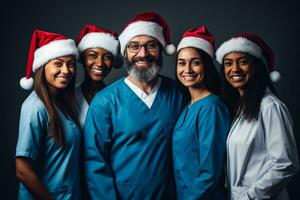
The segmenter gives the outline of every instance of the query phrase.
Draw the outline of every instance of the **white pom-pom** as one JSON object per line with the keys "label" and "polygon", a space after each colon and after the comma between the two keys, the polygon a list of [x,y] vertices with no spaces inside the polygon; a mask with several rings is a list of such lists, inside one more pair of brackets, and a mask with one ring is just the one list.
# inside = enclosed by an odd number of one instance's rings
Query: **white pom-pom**
{"label": "white pom-pom", "polygon": [[28,90],[30,90],[32,88],[34,80],[33,82],[33,79],[31,77],[28,79],[25,77],[23,77],[20,81],[20,85],[23,89]]}
{"label": "white pom-pom", "polygon": [[171,55],[175,53],[176,52],[176,48],[173,44],[169,44],[165,46],[165,51],[167,55]]}
{"label": "white pom-pom", "polygon": [[278,82],[281,78],[281,74],[277,71],[272,71],[269,75],[272,82]]}

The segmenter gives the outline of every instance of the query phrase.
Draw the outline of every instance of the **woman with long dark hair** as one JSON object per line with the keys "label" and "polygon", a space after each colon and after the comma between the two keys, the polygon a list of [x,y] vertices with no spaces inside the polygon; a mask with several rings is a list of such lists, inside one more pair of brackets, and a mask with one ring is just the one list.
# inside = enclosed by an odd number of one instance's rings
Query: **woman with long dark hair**
{"label": "woman with long dark hair", "polygon": [[91,101],[95,94],[103,89],[106,85],[103,80],[109,73],[113,67],[121,67],[122,65],[121,59],[119,55],[119,43],[116,33],[103,28],[92,25],[85,25],[81,31],[77,39],[77,44],[80,54],[80,60],[82,64],[84,71],[84,81],[76,87],[76,104],[79,116],[79,121],[82,128],[84,124],[88,108]]}
{"label": "woman with long dark hair", "polygon": [[192,28],[185,32],[178,46],[177,63],[177,78],[189,92],[191,101],[182,112],[175,127],[173,135],[173,156],[175,179],[177,191],[177,199],[181,200],[198,199],[210,199],[221,200],[226,198],[224,187],[224,179],[222,179],[224,173],[225,145],[228,131],[230,126],[229,113],[225,105],[219,96],[220,92],[220,85],[218,73],[213,63],[212,59],[214,55],[214,36],[203,26],[196,29]]}
{"label": "woman with long dark hair", "polygon": [[230,199],[236,200],[247,199],[279,199],[285,200],[289,199],[285,187],[298,170],[299,166],[298,155],[293,134],[292,121],[290,114],[286,106],[276,97],[272,81],[277,81],[280,77],[278,72],[273,71],[274,57],[273,52],[261,38],[253,34],[239,34],[222,44],[216,52],[217,61],[222,64],[224,85],[224,97],[227,104],[234,119],[227,141],[227,175],[228,185],[230,192]]}
{"label": "woman with long dark hair", "polygon": [[[32,37],[26,72],[26,77],[22,78],[19,84],[25,89],[29,89],[34,85],[34,89],[23,103],[22,106],[19,127],[19,133],[16,151],[16,176],[20,180],[19,199],[62,199],[66,200],[80,199],[80,184],[79,165],[81,137],[81,133],[76,119],[75,92],[76,57],[78,56],[78,51],[73,40],[69,39],[62,35],[39,30],[35,30]],[[30,78],[32,71],[35,72],[34,82],[32,78]]]}

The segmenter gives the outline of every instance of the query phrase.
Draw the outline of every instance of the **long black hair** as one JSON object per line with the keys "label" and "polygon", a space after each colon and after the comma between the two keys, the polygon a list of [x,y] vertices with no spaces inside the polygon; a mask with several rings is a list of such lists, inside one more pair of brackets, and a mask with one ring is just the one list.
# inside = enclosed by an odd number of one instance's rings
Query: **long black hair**
{"label": "long black hair", "polygon": [[269,88],[276,96],[276,92],[272,82],[269,76],[269,72],[266,65],[260,60],[251,55],[247,54],[249,56],[253,59],[253,64],[256,69],[255,73],[246,86],[244,95],[240,96],[237,90],[232,87],[228,82],[225,77],[224,69],[224,65],[222,65],[222,70],[223,72],[221,76],[222,83],[222,95],[224,99],[225,103],[228,107],[233,117],[238,117],[236,116],[242,115],[242,117],[248,121],[257,120],[259,115],[261,102],[265,94],[267,88]]}

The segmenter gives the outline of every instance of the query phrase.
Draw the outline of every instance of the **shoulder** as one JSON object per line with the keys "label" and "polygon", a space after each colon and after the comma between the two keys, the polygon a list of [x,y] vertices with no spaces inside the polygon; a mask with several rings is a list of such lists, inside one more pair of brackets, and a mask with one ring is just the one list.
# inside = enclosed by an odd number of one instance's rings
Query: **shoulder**
{"label": "shoulder", "polygon": [[90,105],[92,108],[96,103],[97,105],[100,104],[105,103],[105,104],[109,103],[113,103],[117,97],[126,91],[123,90],[127,87],[125,87],[124,77],[119,79],[114,82],[97,93],[94,97]]}
{"label": "shoulder", "polygon": [[25,100],[22,105],[21,111],[21,115],[25,117],[25,118],[27,117],[28,119],[37,118],[47,118],[48,116],[46,108],[44,104],[40,99],[34,90]]}
{"label": "shoulder", "polygon": [[215,95],[210,95],[204,98],[200,101],[201,106],[205,109],[209,109],[221,107],[224,108],[222,107],[226,108],[226,107],[223,101],[219,96]]}
{"label": "shoulder", "polygon": [[262,111],[267,110],[265,109],[276,108],[282,108],[287,109],[285,104],[276,96],[270,91],[267,91],[264,96],[261,103],[261,107]]}
{"label": "shoulder", "polygon": [[210,95],[197,102],[196,101],[199,110],[198,115],[200,116],[205,114],[206,116],[208,115],[212,116],[219,115],[226,116],[230,117],[229,112],[223,101],[219,96],[214,95]]}
{"label": "shoulder", "polygon": [[36,112],[36,111],[45,110],[45,107],[43,103],[38,96],[34,90],[25,100],[22,105],[22,109],[27,109],[25,110],[31,111],[29,110]]}

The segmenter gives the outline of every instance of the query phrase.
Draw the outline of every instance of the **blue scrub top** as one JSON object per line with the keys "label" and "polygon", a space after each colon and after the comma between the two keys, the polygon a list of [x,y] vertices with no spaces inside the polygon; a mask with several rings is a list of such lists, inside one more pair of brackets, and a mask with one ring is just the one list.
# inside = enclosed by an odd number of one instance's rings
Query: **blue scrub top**
{"label": "blue scrub top", "polygon": [[146,105],[128,86],[124,81],[124,78],[117,81],[96,94],[91,103],[88,111],[84,127],[85,168],[88,191],[92,199],[105,199],[109,200],[118,199],[148,200],[171,199],[173,198],[175,186],[172,172],[171,137],[177,119],[185,103],[183,96],[178,90],[174,81],[168,78],[162,77],[162,81],[156,97],[150,109]]}
{"label": "blue scrub top", "polygon": [[[35,92],[33,91],[27,98],[22,105],[19,126],[19,133],[16,151],[16,157],[25,157],[34,160],[34,169],[37,174],[44,185],[51,194],[54,199],[71,200],[75,200],[80,199],[80,181],[79,166],[81,138],[82,136],[79,127],[69,118],[59,111],[59,116],[62,122],[65,144],[61,147],[56,144],[48,129],[48,115],[45,107]],[[24,186],[21,182],[20,184],[19,193],[19,199],[29,200],[34,198]]]}
{"label": "blue scrub top", "polygon": [[224,192],[224,182],[220,184],[220,178],[224,171],[225,149],[226,140],[230,125],[230,119],[228,110],[220,98],[214,95],[210,95],[203,98],[186,107],[181,114],[177,122],[173,135],[173,155],[174,169],[177,193],[177,200],[184,200],[201,199],[206,200],[210,199],[219,200],[226,199]]}

